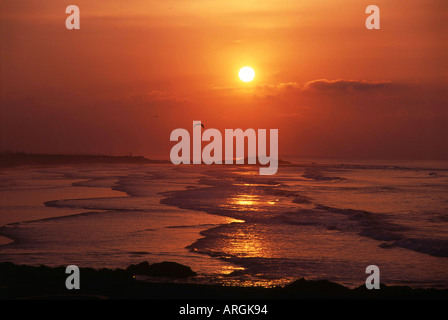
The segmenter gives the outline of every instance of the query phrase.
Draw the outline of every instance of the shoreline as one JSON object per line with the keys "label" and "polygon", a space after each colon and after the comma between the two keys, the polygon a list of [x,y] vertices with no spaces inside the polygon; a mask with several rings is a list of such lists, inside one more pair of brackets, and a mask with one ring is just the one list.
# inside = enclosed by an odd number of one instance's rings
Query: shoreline
{"label": "shoreline", "polygon": [[[80,268],[80,290],[68,290],[65,286],[65,281],[69,275],[65,273],[65,267],[57,267],[17,265],[9,262],[1,262],[0,267],[0,300],[14,300],[18,299],[35,300],[155,300],[206,300],[210,301],[215,300],[319,300],[323,299],[338,300],[448,300],[448,289],[417,289],[406,286],[389,286],[382,284],[379,290],[367,290],[363,284],[355,288],[351,289],[339,284],[325,280],[310,281],[302,278],[282,287],[249,287],[197,284],[174,282],[176,280],[195,276],[193,271],[188,267],[174,263],[166,262],[150,265],[146,263],[131,266],[126,269],[106,269]],[[135,273],[151,272],[152,276],[162,278],[165,282],[155,282],[136,280]]]}

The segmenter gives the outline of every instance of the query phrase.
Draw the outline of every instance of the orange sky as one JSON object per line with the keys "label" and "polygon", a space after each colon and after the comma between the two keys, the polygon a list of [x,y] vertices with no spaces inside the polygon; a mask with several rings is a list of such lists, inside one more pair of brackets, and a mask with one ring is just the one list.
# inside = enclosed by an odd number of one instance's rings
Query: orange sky
{"label": "orange sky", "polygon": [[[201,120],[207,128],[279,128],[279,155],[329,156],[347,158],[448,159],[447,63],[448,13],[446,0],[373,1],[345,0],[300,1],[272,0],[262,1],[210,0],[192,1],[176,0],[156,1],[148,0],[110,1],[78,0],[69,3],[53,0],[2,0],[1,5],[0,53],[1,71],[1,150],[36,152],[138,154],[168,158],[171,145],[168,134],[176,128],[191,128],[192,120]],[[381,30],[368,31],[365,27],[365,7],[374,3],[381,8]],[[81,30],[65,29],[65,6],[77,4],[81,12]],[[256,79],[248,84],[238,80],[238,70],[246,64],[256,70]]]}

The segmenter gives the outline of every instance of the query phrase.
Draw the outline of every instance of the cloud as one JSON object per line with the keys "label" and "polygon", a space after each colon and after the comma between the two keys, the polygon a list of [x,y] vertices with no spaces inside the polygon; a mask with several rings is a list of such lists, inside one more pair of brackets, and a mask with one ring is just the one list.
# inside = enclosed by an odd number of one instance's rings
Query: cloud
{"label": "cloud", "polygon": [[294,89],[301,89],[301,86],[296,82],[288,82],[284,83],[280,83],[276,85],[271,85],[267,84],[263,85],[258,85],[257,88],[263,90],[275,90]]}
{"label": "cloud", "polygon": [[290,92],[298,92],[302,91],[302,87],[296,82],[287,82],[283,83],[280,83],[276,85],[271,85],[267,84],[263,85],[257,85],[256,88],[256,92],[258,95],[265,96],[275,96],[283,94]]}
{"label": "cloud", "polygon": [[346,80],[340,79],[334,80],[320,79],[307,82],[303,87],[304,91],[312,90],[317,91],[365,91],[389,89],[395,86],[389,81],[380,81],[350,80]]}
{"label": "cloud", "polygon": [[281,83],[275,86],[277,89],[282,90],[293,90],[300,89],[300,85],[296,82],[288,82],[286,83]]}
{"label": "cloud", "polygon": [[324,93],[337,93],[352,92],[352,93],[359,92],[359,93],[366,92],[389,91],[398,88],[398,85],[394,84],[389,81],[377,81],[355,80],[351,80],[339,79],[335,80],[321,79],[320,79],[307,82],[303,85],[296,82],[285,82],[274,85],[267,84],[263,85],[258,85],[256,88],[258,95],[269,97],[293,94],[302,94],[315,92]]}
{"label": "cloud", "polygon": [[401,86],[403,89],[403,85],[394,84],[390,81],[349,80],[341,79],[332,80],[324,79],[319,79],[306,82],[304,85],[294,81],[288,82],[284,82],[276,84],[258,84],[253,87],[231,86],[211,86],[212,90],[224,91],[230,93],[242,93],[240,92],[252,93],[259,97],[270,98],[281,96],[295,96],[299,95],[304,96],[308,93],[318,93],[339,94],[348,92],[355,93],[373,93],[377,94],[379,92],[389,95]]}

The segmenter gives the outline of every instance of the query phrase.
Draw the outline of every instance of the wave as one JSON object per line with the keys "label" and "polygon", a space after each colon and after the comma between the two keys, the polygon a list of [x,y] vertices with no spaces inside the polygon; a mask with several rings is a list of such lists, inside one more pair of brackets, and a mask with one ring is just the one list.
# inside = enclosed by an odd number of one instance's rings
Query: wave
{"label": "wave", "polygon": [[194,225],[186,225],[168,226],[164,227],[170,229],[183,228],[189,228],[206,227],[211,227],[209,228],[216,226],[216,224],[198,224]]}
{"label": "wave", "polygon": [[315,168],[307,168],[302,176],[305,178],[314,180],[319,181],[326,181],[341,180],[345,180],[345,178],[340,177],[336,177],[328,176],[324,175],[323,170]]}
{"label": "wave", "polygon": [[[347,233],[355,233],[360,236],[383,242],[394,242],[394,246],[399,246],[411,250],[439,257],[448,256],[446,250],[441,246],[447,242],[442,239],[433,239],[429,241],[410,239],[408,235],[412,231],[410,227],[393,222],[391,215],[355,209],[334,207],[317,203],[309,197],[303,195],[299,192],[284,189],[279,181],[269,184],[251,184],[255,181],[251,176],[247,177],[238,176],[238,179],[232,179],[231,173],[226,173],[226,177],[205,177],[200,179],[201,184],[208,186],[206,187],[162,193],[164,197],[160,203],[176,206],[180,208],[204,211],[208,213],[232,217],[243,220],[248,223],[276,223],[301,226],[316,226],[332,230],[337,230]],[[251,211],[235,206],[227,206],[221,207],[216,205],[233,198],[237,195],[249,191],[235,182],[244,180],[250,187],[249,203],[259,195],[263,197],[270,195],[290,199],[290,203],[297,205],[296,209],[278,207],[272,211],[260,205],[259,209]],[[309,170],[308,174],[314,178],[327,181],[341,179],[338,177],[325,177],[321,171]],[[386,186],[373,188],[380,190],[398,191],[398,188]],[[209,172],[210,175],[216,175],[216,172]],[[211,237],[208,232],[205,237]],[[440,244],[438,247],[433,244]]]}
{"label": "wave", "polygon": [[394,242],[393,245],[399,247],[427,254],[434,256],[441,257],[448,257],[448,240],[444,239],[426,239],[410,238],[402,239]]}
{"label": "wave", "polygon": [[310,164],[308,163],[293,163],[283,166],[287,167],[310,168],[311,170],[316,168],[319,169],[342,170],[389,170],[410,171],[408,170],[417,171],[429,171],[428,175],[439,174],[443,174],[448,172],[448,162],[443,163],[443,165],[436,166],[430,166],[423,164],[416,164],[407,166],[402,164],[391,164],[371,163],[365,164],[361,163],[347,162],[342,161],[339,163],[334,162],[332,163],[321,161],[323,162],[318,163],[314,162]]}

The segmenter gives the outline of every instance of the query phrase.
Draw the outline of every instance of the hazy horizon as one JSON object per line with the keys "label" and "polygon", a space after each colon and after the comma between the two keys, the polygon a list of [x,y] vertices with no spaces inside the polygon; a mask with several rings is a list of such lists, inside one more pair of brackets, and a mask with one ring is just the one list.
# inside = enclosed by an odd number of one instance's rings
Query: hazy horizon
{"label": "hazy horizon", "polygon": [[[284,154],[279,157],[279,160],[293,161],[294,160],[323,160],[346,161],[405,161],[432,161],[447,162],[448,159],[424,158],[401,158],[397,157],[393,158],[371,157],[345,157],[318,155],[296,154]],[[136,157],[143,157],[150,160],[163,160],[170,161],[170,157],[166,155],[140,154],[131,152],[117,153],[73,152],[60,153],[52,152],[33,153],[24,151],[14,150],[5,150],[0,152],[0,154],[14,154],[37,155],[51,155],[84,156],[100,156],[123,157],[129,156]],[[211,166],[218,165],[216,164],[211,164]]]}

